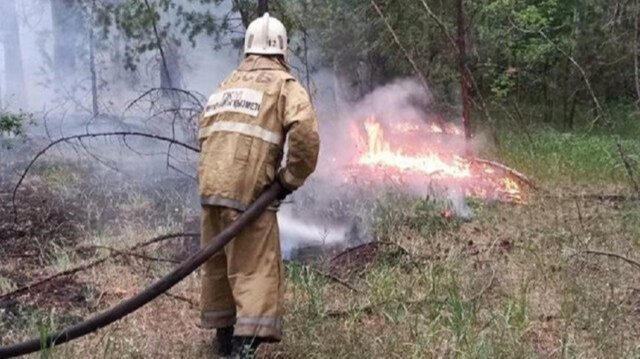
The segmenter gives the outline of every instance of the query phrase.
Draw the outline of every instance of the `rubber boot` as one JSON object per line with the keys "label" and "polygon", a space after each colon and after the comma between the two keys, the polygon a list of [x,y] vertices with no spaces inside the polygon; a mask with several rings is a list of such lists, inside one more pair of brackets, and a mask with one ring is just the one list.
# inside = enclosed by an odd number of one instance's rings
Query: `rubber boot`
{"label": "rubber boot", "polygon": [[220,328],[216,330],[216,334],[217,352],[220,357],[227,357],[231,355],[233,351],[233,335],[234,329],[233,325],[228,327]]}

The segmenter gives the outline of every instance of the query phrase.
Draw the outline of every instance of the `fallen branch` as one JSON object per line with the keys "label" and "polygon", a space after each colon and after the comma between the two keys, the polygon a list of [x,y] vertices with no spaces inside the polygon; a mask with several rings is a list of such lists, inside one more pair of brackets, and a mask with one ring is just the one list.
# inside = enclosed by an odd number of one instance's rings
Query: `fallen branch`
{"label": "fallen branch", "polygon": [[[377,251],[379,247],[383,246],[392,247],[403,256],[406,257],[408,263],[412,266],[419,272],[424,274],[424,270],[423,265],[425,260],[429,260],[426,258],[421,256],[417,256],[413,254],[408,250],[404,247],[397,243],[390,241],[374,241],[366,243],[353,247],[349,248],[336,255],[329,260],[330,265],[334,268],[336,266],[335,262],[341,258],[350,255],[351,253],[367,247],[372,247],[373,250]],[[380,253],[375,253],[376,257]]]}
{"label": "fallen branch", "polygon": [[[93,268],[107,261],[107,260],[119,257],[126,253],[119,251],[89,263],[66,270],[52,275],[21,287],[9,292],[0,295],[0,300],[6,299],[29,291],[42,285],[58,278],[67,276]],[[179,233],[175,234],[163,235],[142,243],[140,243],[128,249],[127,251],[135,251],[153,244],[167,240],[172,239],[190,237],[199,237],[199,234],[193,233]]]}
{"label": "fallen branch", "polygon": [[390,241],[377,241],[377,243],[388,246],[394,247],[396,248],[405,255],[409,257],[413,257],[413,256],[409,251],[409,250],[397,243]]}
{"label": "fallen branch", "polygon": [[105,246],[92,245],[92,246],[81,247],[78,249],[104,249],[109,251],[113,253],[119,254],[121,256],[128,256],[154,262],[162,262],[167,263],[178,264],[181,262],[176,260],[171,259],[154,257],[139,253],[129,252],[111,247]]}
{"label": "fallen branch", "polygon": [[164,293],[163,293],[166,297],[179,301],[186,303],[190,306],[191,309],[195,309],[199,308],[199,304],[194,301],[193,300],[183,296],[170,293],[171,292],[166,292]]}
{"label": "fallen branch", "polygon": [[365,243],[352,247],[351,247],[339,253],[330,259],[329,262],[333,262],[338,259],[344,256],[348,255],[353,252],[361,249],[367,247],[376,247],[384,243],[382,242],[377,241],[374,241]]}
{"label": "fallen branch", "polygon": [[511,175],[515,177],[525,184],[531,188],[536,190],[539,189],[537,185],[525,175],[518,171],[500,163],[488,160],[477,158],[470,159],[474,162],[487,165],[498,168],[507,172]]}
{"label": "fallen branch", "polygon": [[52,333],[45,333],[22,342],[16,344],[0,347],[0,357],[5,358],[21,356],[52,348],[87,335],[107,326],[136,311],[176,285],[191,274],[238,235],[248,225],[254,221],[278,198],[286,191],[277,181],[264,192],[232,223],[218,235],[213,238],[210,245],[201,249],[164,276],[137,294],[123,301],[111,308],[95,315],[79,323]]}
{"label": "fallen branch", "polygon": [[190,145],[168,137],[141,132],[127,131],[118,131],[114,132],[90,133],[65,137],[64,137],[54,141],[38,152],[32,159],[21,175],[19,180],[13,190],[12,197],[12,202],[14,218],[14,222],[17,222],[17,207],[15,202],[17,193],[26,176],[38,159],[45,154],[48,150],[57,145],[64,142],[68,142],[74,140],[80,140],[84,138],[111,137],[117,137],[121,136],[126,139],[127,136],[136,137],[140,137],[152,139],[171,143],[197,153],[200,153],[199,149]]}
{"label": "fallen branch", "polygon": [[603,201],[621,202],[622,201],[633,201],[640,200],[640,197],[636,196],[620,194],[593,194],[565,193],[558,194],[546,194],[542,196],[543,198],[556,199],[585,199]]}
{"label": "fallen branch", "polygon": [[[354,309],[327,311],[324,315],[329,318],[338,318],[346,316],[352,313],[363,313],[367,315],[371,315],[374,314],[376,309],[391,303],[396,303],[409,306],[421,305],[431,300],[427,296],[416,300],[400,300],[397,298],[391,298],[380,302],[367,305]],[[480,299],[493,284],[496,276],[496,271],[494,270],[488,284],[479,292],[468,300],[475,302]]]}
{"label": "fallen branch", "polygon": [[357,293],[361,292],[360,291],[348,282],[344,280],[343,280],[336,276],[325,272],[311,266],[304,266],[313,272],[321,276],[337,283]]}
{"label": "fallen branch", "polygon": [[409,257],[414,257],[407,249],[396,243],[389,241],[372,241],[349,248],[336,255],[329,260],[329,262],[333,262],[338,259],[360,249],[367,247],[377,247],[382,245],[395,247],[405,255]]}
{"label": "fallen branch", "polygon": [[575,254],[583,254],[601,256],[606,256],[608,257],[620,259],[640,269],[640,262],[637,261],[622,255],[615,253],[601,251],[593,250],[577,250],[576,249]]}

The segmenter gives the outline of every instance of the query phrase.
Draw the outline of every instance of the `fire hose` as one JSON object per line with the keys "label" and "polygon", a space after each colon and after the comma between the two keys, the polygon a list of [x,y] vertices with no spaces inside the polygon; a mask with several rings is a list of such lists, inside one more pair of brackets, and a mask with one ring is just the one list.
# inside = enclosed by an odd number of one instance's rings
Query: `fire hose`
{"label": "fire hose", "polygon": [[62,344],[89,334],[114,322],[137,310],[171,288],[193,272],[240,233],[240,231],[255,220],[285,191],[277,181],[266,190],[238,219],[214,238],[212,243],[191,256],[168,274],[141,292],[106,311],[98,314],[85,321],[40,338],[34,338],[18,344],[0,347],[0,359],[10,358],[28,354],[50,348],[56,345]]}

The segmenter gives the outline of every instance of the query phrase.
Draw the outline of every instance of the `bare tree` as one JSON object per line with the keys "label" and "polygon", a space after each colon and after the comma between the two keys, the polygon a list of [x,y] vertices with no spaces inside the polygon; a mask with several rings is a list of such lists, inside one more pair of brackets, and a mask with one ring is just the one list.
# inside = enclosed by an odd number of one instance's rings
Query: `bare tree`
{"label": "bare tree", "polygon": [[16,0],[2,0],[0,3],[0,32],[4,50],[6,102],[18,106],[22,106],[26,105],[26,94],[23,65],[21,44],[20,39],[19,24],[17,20]]}
{"label": "bare tree", "polygon": [[251,22],[251,21],[269,11],[269,0],[258,0],[257,4],[250,0],[233,0],[232,2],[236,11],[240,14],[241,20],[245,30]]}
{"label": "bare tree", "polygon": [[639,36],[640,27],[639,23],[640,11],[640,1],[636,0],[634,10],[634,42],[633,46],[634,50],[633,52],[634,62],[634,73],[636,92],[636,106],[640,106],[640,85],[639,52],[640,41]]}
{"label": "bare tree", "polygon": [[265,13],[269,11],[269,1],[267,0],[258,0],[258,4],[257,15],[260,16],[264,15]]}
{"label": "bare tree", "polygon": [[468,74],[466,70],[466,32],[464,12],[463,0],[456,0],[457,12],[457,22],[458,32],[457,36],[458,54],[458,59],[461,87],[462,115],[465,135],[467,139],[471,139],[470,121],[469,86]]}
{"label": "bare tree", "polygon": [[93,117],[98,116],[99,113],[98,98],[97,73],[95,53],[96,49],[95,33],[94,31],[92,22],[96,7],[95,0],[92,1],[92,2],[88,28],[89,34],[89,63],[91,79],[92,107]]}
{"label": "bare tree", "polygon": [[174,88],[180,88],[183,86],[182,75],[180,64],[180,57],[178,47],[175,43],[168,39],[162,47],[163,50],[160,56],[164,56],[161,60],[161,69],[160,73],[161,87],[169,89]]}
{"label": "bare tree", "polygon": [[53,56],[54,70],[59,78],[63,78],[68,75],[75,73],[77,65],[76,56],[76,41],[82,19],[80,18],[76,0],[51,0],[51,9],[53,29],[53,44],[54,52]]}

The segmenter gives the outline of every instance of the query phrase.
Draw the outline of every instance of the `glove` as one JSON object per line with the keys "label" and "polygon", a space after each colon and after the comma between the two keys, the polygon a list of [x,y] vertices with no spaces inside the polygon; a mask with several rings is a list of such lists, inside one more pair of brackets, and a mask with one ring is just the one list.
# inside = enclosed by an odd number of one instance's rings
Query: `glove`
{"label": "glove", "polygon": [[278,181],[281,187],[282,188],[278,197],[277,198],[278,201],[282,201],[289,195],[293,192],[293,191],[289,189],[285,186],[279,181]]}
{"label": "glove", "polygon": [[293,190],[288,187],[281,178],[280,174],[277,177],[277,181],[280,185],[281,189],[279,196],[277,198],[278,201],[283,201],[286,197],[292,193],[293,193]]}

